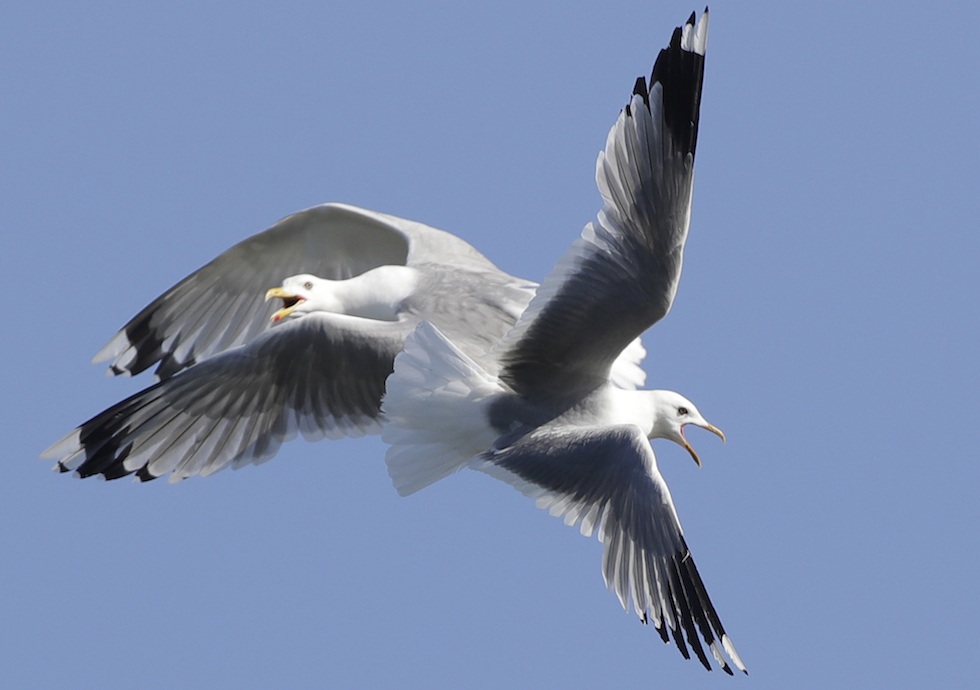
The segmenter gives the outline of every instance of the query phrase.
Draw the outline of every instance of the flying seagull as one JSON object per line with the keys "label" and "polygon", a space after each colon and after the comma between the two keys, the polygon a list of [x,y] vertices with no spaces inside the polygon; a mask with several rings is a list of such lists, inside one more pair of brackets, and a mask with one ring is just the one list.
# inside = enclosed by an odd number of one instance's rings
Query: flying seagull
{"label": "flying seagull", "polygon": [[[479,358],[513,326],[533,295],[537,284],[505,274],[467,242],[446,232],[397,217],[340,204],[325,204],[290,215],[269,229],[234,246],[163,294],[134,317],[96,356],[94,362],[110,361],[109,375],[135,375],[155,365],[159,382],[93,417],[43,452],[42,458],[57,460],[56,469],[83,477],[100,475],[110,480],[131,474],[143,482],[168,474],[171,482],[270,459],[283,442],[300,433],[309,440],[379,433],[383,422],[380,407],[385,381],[406,338],[423,318],[436,325],[472,356]],[[630,389],[643,384],[645,375],[638,365],[645,353],[637,340],[612,373],[616,384]]]}
{"label": "flying seagull", "polygon": [[[380,433],[383,420],[380,407],[385,381],[406,338],[423,318],[436,325],[472,357],[479,358],[513,326],[535,292],[536,283],[507,275],[460,237],[416,222],[343,204],[324,204],[288,216],[267,230],[241,242],[168,290],[135,316],[94,358],[94,362],[110,361],[108,375],[135,375],[155,365],[159,382],[96,415],[43,452],[41,458],[57,460],[56,470],[111,479],[132,475],[142,482],[169,474],[169,482],[271,459],[283,442],[301,434],[309,441]],[[637,340],[613,372],[616,385],[633,389],[646,377],[638,365],[645,352]]]}
{"label": "flying seagull", "polygon": [[683,433],[687,424],[701,427],[725,438],[686,397],[668,390],[623,390],[609,384],[610,367],[633,340],[668,313],[676,292],[689,225],[708,14],[707,9],[697,22],[694,13],[657,58],[649,83],[638,78],[631,99],[613,127],[597,160],[596,180],[604,202],[595,222],[590,222],[537,291],[526,311],[493,351],[493,365],[475,360],[436,323],[421,323],[396,359],[383,405],[388,421],[381,438],[390,445],[385,457],[395,488],[405,496],[465,466],[508,482],[588,537],[596,533],[604,546],[602,570],[605,582],[628,611],[631,605],[642,622],[652,622],[666,643],[672,636],[682,654],[689,659],[688,645],[707,669],[712,669],[701,640],[724,671],[733,673],[725,656],[741,671],[747,672],[711,603],[688,548],[668,487],[660,473],[649,439],[668,438],[685,447],[700,466],[700,460]]}

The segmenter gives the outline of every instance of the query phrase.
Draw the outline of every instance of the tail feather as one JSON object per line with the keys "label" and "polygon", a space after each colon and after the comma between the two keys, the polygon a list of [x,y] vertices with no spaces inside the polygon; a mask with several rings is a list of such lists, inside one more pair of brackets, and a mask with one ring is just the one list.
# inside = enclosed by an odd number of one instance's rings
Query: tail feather
{"label": "tail feather", "polygon": [[381,437],[390,446],[385,456],[389,474],[399,495],[409,495],[465,467],[471,459],[489,448],[498,435],[491,427],[484,412],[487,398],[503,391],[499,381],[456,347],[431,324],[423,321],[406,341],[404,349],[395,359],[394,371],[388,379],[382,408],[387,420]]}

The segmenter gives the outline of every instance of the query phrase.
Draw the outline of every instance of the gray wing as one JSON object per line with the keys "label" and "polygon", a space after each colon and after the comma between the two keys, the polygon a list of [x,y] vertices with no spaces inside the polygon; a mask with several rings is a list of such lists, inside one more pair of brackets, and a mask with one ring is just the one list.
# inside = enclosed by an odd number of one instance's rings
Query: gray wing
{"label": "gray wing", "polygon": [[418,223],[341,204],[323,204],[286,217],[271,228],[241,242],[168,290],[135,316],[96,356],[93,362],[111,361],[109,373],[135,375],[156,364],[158,378],[164,379],[215,354],[246,344],[271,327],[269,318],[278,305],[262,302],[263,293],[289,276],[306,273],[329,279],[346,279],[382,265],[400,265],[421,261],[497,270],[470,245],[448,233]]}
{"label": "gray wing", "polygon": [[707,11],[695,27],[693,15],[684,27],[676,29],[669,47],[661,51],[653,70],[649,89],[642,78],[636,81],[633,97],[610,132],[603,152],[598,156],[596,180],[605,204],[594,223],[590,223],[549,275],[513,332],[508,335],[501,353],[502,379],[524,397],[579,396],[606,381],[613,361],[631,341],[669,312],[678,284],[690,217],[694,160],[708,18]]}
{"label": "gray wing", "polygon": [[711,668],[700,641],[699,634],[723,670],[732,673],[719,648],[719,643],[739,670],[746,671],[709,598],[684,539],[669,490],[657,468],[655,456],[646,438],[636,426],[627,425],[601,428],[541,427],[508,446],[485,453],[473,467],[511,484],[569,525],[580,525],[582,534],[590,537],[596,530],[604,546],[602,571],[605,582],[628,611],[630,602],[643,623],[651,619],[664,641],[668,641],[668,628],[682,654],[689,659],[688,644],[706,668]]}
{"label": "gray wing", "polygon": [[45,451],[42,458],[57,459],[60,471],[75,471],[82,477],[100,474],[109,480],[135,473],[138,479],[149,480],[171,473],[171,482],[197,474],[209,475],[227,466],[261,462],[275,455],[281,443],[300,433],[309,440],[380,433],[380,402],[393,361],[418,319],[406,318],[394,323],[336,314],[314,313],[283,323],[245,346],[221,353],[142,391],[95,416]]}

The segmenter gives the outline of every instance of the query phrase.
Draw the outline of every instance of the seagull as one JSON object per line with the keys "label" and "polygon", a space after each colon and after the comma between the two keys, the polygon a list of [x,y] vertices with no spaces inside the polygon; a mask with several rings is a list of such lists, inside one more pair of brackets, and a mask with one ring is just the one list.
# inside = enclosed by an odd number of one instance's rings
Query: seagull
{"label": "seagull", "polygon": [[631,606],[643,623],[652,622],[665,643],[672,637],[683,656],[690,659],[689,646],[707,670],[711,669],[704,645],[722,669],[732,675],[731,664],[747,673],[709,598],[689,550],[668,488],[659,470],[649,439],[668,438],[684,447],[700,467],[700,459],[684,435],[685,426],[698,426],[726,439],[685,396],[667,390],[626,390],[610,384],[611,366],[640,334],[667,314],[675,297],[690,220],[694,162],[708,22],[707,8],[698,21],[694,13],[659,54],[648,85],[642,77],[636,81],[632,97],[610,132],[596,165],[596,181],[605,205],[544,281],[517,322],[493,349],[493,365],[474,359],[436,323],[421,322],[397,357],[382,407],[388,420],[381,437],[389,446],[385,459],[396,490],[406,496],[466,466],[507,482],[588,537],[596,533],[603,546],[603,579],[628,612]]}
{"label": "seagull", "polygon": [[[406,338],[423,318],[436,326],[475,359],[484,355],[514,324],[533,296],[538,284],[506,274],[463,239],[427,225],[335,202],[313,207],[288,216],[269,229],[239,243],[164,293],[135,316],[94,358],[94,363],[109,361],[108,375],[132,376],[155,365],[158,382],[89,419],[43,452],[41,458],[57,460],[55,470],[110,479],[131,475],[141,482],[167,475],[170,482],[264,461],[275,455],[282,443],[300,434],[309,441],[378,434],[384,422],[380,406],[386,380]],[[614,369],[615,384],[630,389],[642,384],[645,376],[639,364],[646,352],[637,340]]]}

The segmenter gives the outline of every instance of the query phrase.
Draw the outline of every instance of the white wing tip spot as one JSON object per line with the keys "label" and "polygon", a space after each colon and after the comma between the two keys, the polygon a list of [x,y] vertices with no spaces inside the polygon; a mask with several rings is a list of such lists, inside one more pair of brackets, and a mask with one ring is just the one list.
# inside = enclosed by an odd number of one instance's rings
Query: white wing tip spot
{"label": "white wing tip spot", "polygon": [[725,651],[732,660],[736,667],[744,673],[748,674],[747,669],[734,647],[728,635],[724,634],[721,639],[722,645]]}
{"label": "white wing tip spot", "polygon": [[692,23],[686,23],[682,29],[681,48],[686,51],[695,53],[702,56],[705,55],[708,31],[708,18],[709,14],[707,6],[704,12],[696,25]]}

